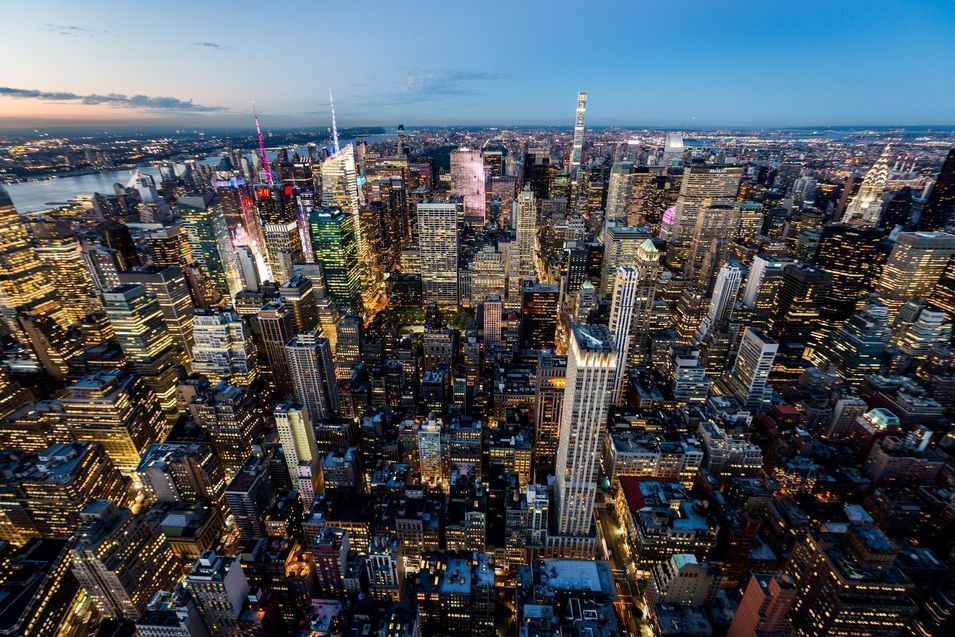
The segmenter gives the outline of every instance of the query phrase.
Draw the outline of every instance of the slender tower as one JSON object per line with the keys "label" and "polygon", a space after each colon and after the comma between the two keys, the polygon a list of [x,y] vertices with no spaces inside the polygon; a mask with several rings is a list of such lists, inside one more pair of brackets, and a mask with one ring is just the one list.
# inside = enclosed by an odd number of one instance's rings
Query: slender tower
{"label": "slender tower", "polygon": [[271,187],[273,184],[273,179],[269,162],[267,156],[263,136],[260,127],[260,125],[255,106],[254,100],[252,103],[254,119],[255,123],[262,165],[265,171],[267,184]]}
{"label": "slender tower", "polygon": [[614,382],[612,404],[620,404],[622,397],[623,381],[627,358],[626,353],[630,352],[633,333],[632,325],[637,305],[636,300],[639,292],[640,274],[639,270],[633,266],[621,266],[616,273],[614,283],[608,328],[613,338],[613,342],[618,354]]}
{"label": "slender tower", "polygon": [[333,141],[333,146],[334,154],[337,155],[340,151],[336,120],[333,98],[331,89],[329,89],[329,94],[331,113]]}
{"label": "slender tower", "polygon": [[578,93],[573,144],[573,146],[570,158],[570,170],[571,178],[576,182],[582,158],[582,150],[584,138],[584,126],[588,94],[585,90]]}

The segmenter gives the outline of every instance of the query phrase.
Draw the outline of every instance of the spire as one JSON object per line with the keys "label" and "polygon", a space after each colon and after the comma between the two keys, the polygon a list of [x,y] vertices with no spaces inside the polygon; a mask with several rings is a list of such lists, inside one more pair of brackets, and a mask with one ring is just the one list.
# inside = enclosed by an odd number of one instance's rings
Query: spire
{"label": "spire", "polygon": [[329,95],[331,111],[332,124],[333,142],[333,146],[334,154],[338,154],[340,150],[339,143],[336,120],[335,115],[334,105],[331,88],[329,90]]}
{"label": "spire", "polygon": [[266,151],[263,136],[261,132],[259,121],[256,110],[254,100],[252,104],[254,118],[259,145],[260,155],[263,167],[266,173],[266,179],[269,186],[273,186],[273,179],[269,162],[266,155]]}

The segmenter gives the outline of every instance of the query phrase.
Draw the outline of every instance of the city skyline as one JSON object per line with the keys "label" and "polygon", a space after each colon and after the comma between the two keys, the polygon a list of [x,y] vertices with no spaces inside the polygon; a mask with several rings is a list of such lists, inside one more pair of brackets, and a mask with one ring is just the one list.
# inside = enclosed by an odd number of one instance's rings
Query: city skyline
{"label": "city skyline", "polygon": [[[288,4],[285,12],[296,20],[275,20],[273,30],[254,3],[195,7],[172,2],[168,11],[148,7],[132,12],[54,2],[6,7],[7,23],[19,26],[4,38],[11,50],[29,52],[7,68],[0,89],[0,128],[75,126],[145,126],[246,127],[251,120],[251,102],[255,99],[265,128],[329,125],[328,88],[333,89],[341,126],[394,125],[567,125],[573,114],[569,96],[581,88],[591,93],[587,126],[760,127],[875,125],[952,126],[955,98],[945,61],[955,57],[955,9],[947,2],[921,2],[918,11],[904,11],[901,3],[825,3],[813,1],[759,11],[753,2],[736,3],[733,8],[700,2],[676,9],[643,2],[620,6],[600,2],[592,11],[571,13],[573,4],[525,5],[483,4],[479,9],[426,5],[414,16],[398,5],[374,5],[361,17],[347,7]],[[905,90],[931,85],[931,91]]]}

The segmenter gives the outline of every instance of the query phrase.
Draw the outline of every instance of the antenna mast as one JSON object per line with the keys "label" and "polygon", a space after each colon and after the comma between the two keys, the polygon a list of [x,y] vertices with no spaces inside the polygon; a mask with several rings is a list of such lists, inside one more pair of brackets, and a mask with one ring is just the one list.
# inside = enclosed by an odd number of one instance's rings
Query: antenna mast
{"label": "antenna mast", "polygon": [[273,178],[269,162],[266,155],[266,151],[263,137],[258,119],[254,100],[252,103],[255,125],[259,144],[260,156],[261,161],[266,173],[266,181],[269,186],[273,186]]}
{"label": "antenna mast", "polygon": [[332,93],[331,89],[329,89],[329,95],[331,111],[332,122],[333,144],[334,154],[338,154],[340,150],[339,143],[336,120],[333,100]]}

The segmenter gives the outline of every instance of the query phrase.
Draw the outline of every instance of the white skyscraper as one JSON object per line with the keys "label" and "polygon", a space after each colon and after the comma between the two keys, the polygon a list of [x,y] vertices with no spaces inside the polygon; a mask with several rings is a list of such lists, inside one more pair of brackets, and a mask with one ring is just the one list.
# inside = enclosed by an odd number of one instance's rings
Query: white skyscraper
{"label": "white skyscraper", "polygon": [[640,279],[640,274],[637,268],[632,266],[621,266],[615,274],[608,328],[613,338],[614,347],[618,353],[612,400],[613,404],[617,404],[621,401],[624,382],[624,372],[633,334],[632,330]]}
{"label": "white skyscraper", "polygon": [[224,380],[233,385],[248,386],[256,376],[255,353],[251,332],[238,314],[232,311],[219,311],[197,310],[193,327],[193,372],[206,376],[213,384]]}
{"label": "white skyscraper", "polygon": [[241,245],[235,247],[238,264],[240,279],[244,290],[258,291],[260,287],[261,281],[252,247],[247,245]]}
{"label": "white skyscraper", "polygon": [[666,135],[664,151],[664,165],[668,167],[671,166],[681,166],[683,162],[684,147],[683,134],[679,132],[671,132]]}
{"label": "white skyscraper", "polygon": [[458,212],[460,204],[452,201],[419,203],[417,207],[419,256],[421,265],[422,291],[425,302],[434,302],[441,306],[456,306],[458,302]]}
{"label": "white skyscraper", "polygon": [[317,446],[314,431],[307,407],[289,399],[279,403],[274,410],[276,426],[290,475],[304,500],[310,504],[316,491],[322,489],[321,471]]}
{"label": "white skyscraper", "polygon": [[595,539],[591,534],[600,455],[606,428],[607,411],[612,394],[618,354],[614,347],[612,336],[605,326],[573,325],[571,332],[568,355],[567,379],[563,405],[556,468],[556,490],[558,510],[557,535],[548,541],[554,553],[572,556],[594,555]]}
{"label": "white skyscraper", "polygon": [[316,330],[295,335],[285,346],[288,364],[296,399],[307,407],[309,413],[315,421],[338,417],[339,405],[338,387],[336,383],[334,362],[328,339],[317,335]]}
{"label": "white skyscraper", "polygon": [[582,149],[584,140],[586,108],[588,96],[587,91],[579,91],[577,99],[577,105],[576,109],[573,145],[570,157],[570,174],[572,179],[576,181],[581,163],[582,159]]}
{"label": "white skyscraper", "polygon": [[728,390],[748,409],[759,409],[768,395],[768,379],[778,348],[778,343],[759,330],[747,327],[744,332],[735,363],[728,376],[726,384]]}
{"label": "white skyscraper", "polygon": [[685,168],[675,211],[675,217],[668,239],[672,244],[667,253],[668,262],[681,268],[685,267],[690,257],[699,217],[710,207],[716,205],[732,205],[735,201],[743,171],[742,166],[693,165]]}
{"label": "white skyscraper", "polygon": [[508,296],[519,301],[521,290],[525,281],[537,282],[535,259],[537,227],[537,209],[535,197],[528,184],[513,203],[514,215],[516,222],[516,244],[510,255],[510,269],[508,287]]}
{"label": "white skyscraper", "polygon": [[891,145],[887,144],[880,156],[866,174],[858,192],[849,203],[842,219],[842,223],[850,223],[866,225],[874,225],[878,222],[882,209],[882,196],[888,182],[889,164]]}
{"label": "white skyscraper", "polygon": [[486,209],[486,171],[483,157],[480,149],[460,148],[452,151],[450,155],[452,190],[453,195],[462,197],[464,202],[464,214],[466,218],[478,220],[483,225]]}
{"label": "white skyscraper", "polygon": [[727,317],[734,305],[742,282],[743,266],[734,260],[723,265],[717,277],[708,311],[697,331],[696,340],[701,341],[705,338],[709,331]]}

